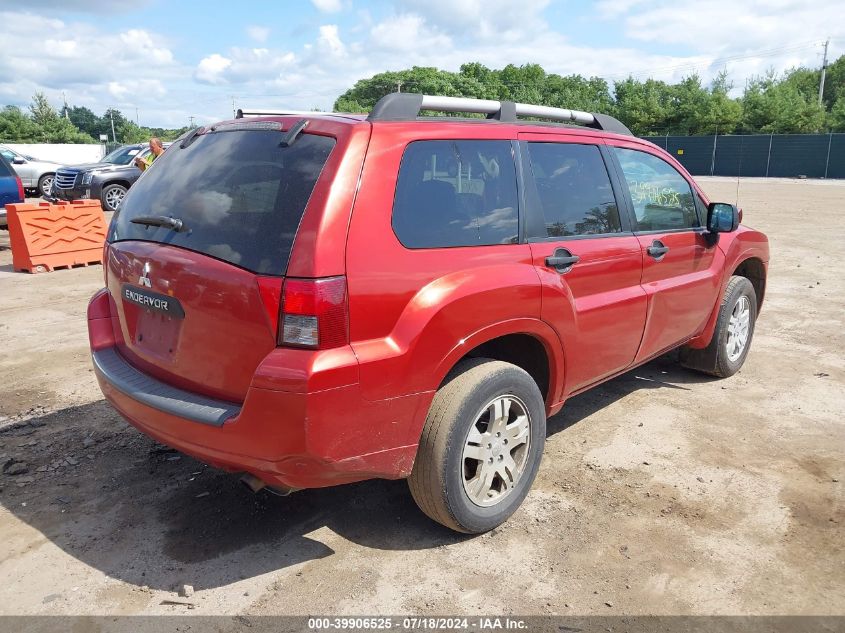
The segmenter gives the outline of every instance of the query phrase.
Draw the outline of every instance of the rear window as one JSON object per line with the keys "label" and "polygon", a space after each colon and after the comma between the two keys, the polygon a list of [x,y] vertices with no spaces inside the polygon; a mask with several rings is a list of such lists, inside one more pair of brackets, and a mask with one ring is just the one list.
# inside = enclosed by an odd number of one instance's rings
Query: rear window
{"label": "rear window", "polygon": [[[291,146],[281,147],[284,135],[280,130],[269,129],[263,128],[213,132],[201,135],[183,149],[176,143],[157,160],[129,191],[110,227],[109,241],[138,240],[162,242],[203,253],[258,273],[280,275],[285,273],[295,234],[314,186],[335,144],[333,138],[302,133]],[[183,221],[182,230],[136,224],[131,221],[142,216],[167,216]]]}

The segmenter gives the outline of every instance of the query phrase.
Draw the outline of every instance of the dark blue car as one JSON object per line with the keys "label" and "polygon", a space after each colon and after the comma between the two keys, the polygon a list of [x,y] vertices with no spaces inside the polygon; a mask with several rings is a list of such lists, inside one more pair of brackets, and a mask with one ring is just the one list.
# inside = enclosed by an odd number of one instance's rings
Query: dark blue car
{"label": "dark blue car", "polygon": [[7,228],[7,217],[5,209],[5,204],[16,203],[20,203],[24,201],[24,192],[21,180],[17,175],[7,160],[0,153],[0,228]]}

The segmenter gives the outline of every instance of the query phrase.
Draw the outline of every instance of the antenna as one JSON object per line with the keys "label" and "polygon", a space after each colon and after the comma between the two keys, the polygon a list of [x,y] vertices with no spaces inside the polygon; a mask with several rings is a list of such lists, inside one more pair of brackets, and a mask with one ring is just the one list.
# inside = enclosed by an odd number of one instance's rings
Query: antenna
{"label": "antenna", "polygon": [[736,192],[735,206],[739,206],[738,202],[739,198],[740,179],[741,173],[741,168],[743,152],[744,139],[744,135],[740,135],[740,144],[739,161],[737,177]]}

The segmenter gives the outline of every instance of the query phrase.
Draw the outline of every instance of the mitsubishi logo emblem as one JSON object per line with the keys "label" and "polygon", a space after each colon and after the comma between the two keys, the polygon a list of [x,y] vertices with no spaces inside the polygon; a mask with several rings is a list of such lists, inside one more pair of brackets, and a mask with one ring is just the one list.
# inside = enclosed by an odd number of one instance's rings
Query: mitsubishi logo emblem
{"label": "mitsubishi logo emblem", "polygon": [[140,276],[138,281],[139,285],[151,288],[151,280],[149,277],[150,266],[149,262],[146,262],[143,267],[142,275]]}

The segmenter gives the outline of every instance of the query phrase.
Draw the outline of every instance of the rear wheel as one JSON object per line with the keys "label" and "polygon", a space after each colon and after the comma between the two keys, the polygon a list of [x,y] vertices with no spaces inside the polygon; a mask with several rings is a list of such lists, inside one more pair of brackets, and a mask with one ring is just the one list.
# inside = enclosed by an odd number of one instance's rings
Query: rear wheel
{"label": "rear wheel", "polygon": [[750,349],[757,315],[757,304],[756,293],[752,284],[746,277],[733,276],[730,280],[724,294],[713,336],[709,345],[701,350],[682,348],[680,358],[681,362],[684,366],[715,376],[725,378],[733,375],[742,367]]}
{"label": "rear wheel", "polygon": [[49,196],[51,192],[52,187],[54,178],[54,174],[50,173],[41,176],[38,182],[38,194],[42,196]]}
{"label": "rear wheel", "polygon": [[104,211],[116,211],[118,207],[127,193],[127,189],[125,186],[118,184],[113,184],[105,187],[102,192],[101,200]]}
{"label": "rear wheel", "polygon": [[536,475],[542,455],[546,430],[545,409],[542,394],[529,374],[515,365],[488,359],[472,359],[456,368],[435,395],[422,435],[414,467],[409,482],[411,493],[421,510],[434,520],[456,531],[467,533],[481,533],[491,530],[508,519],[522,503]]}

